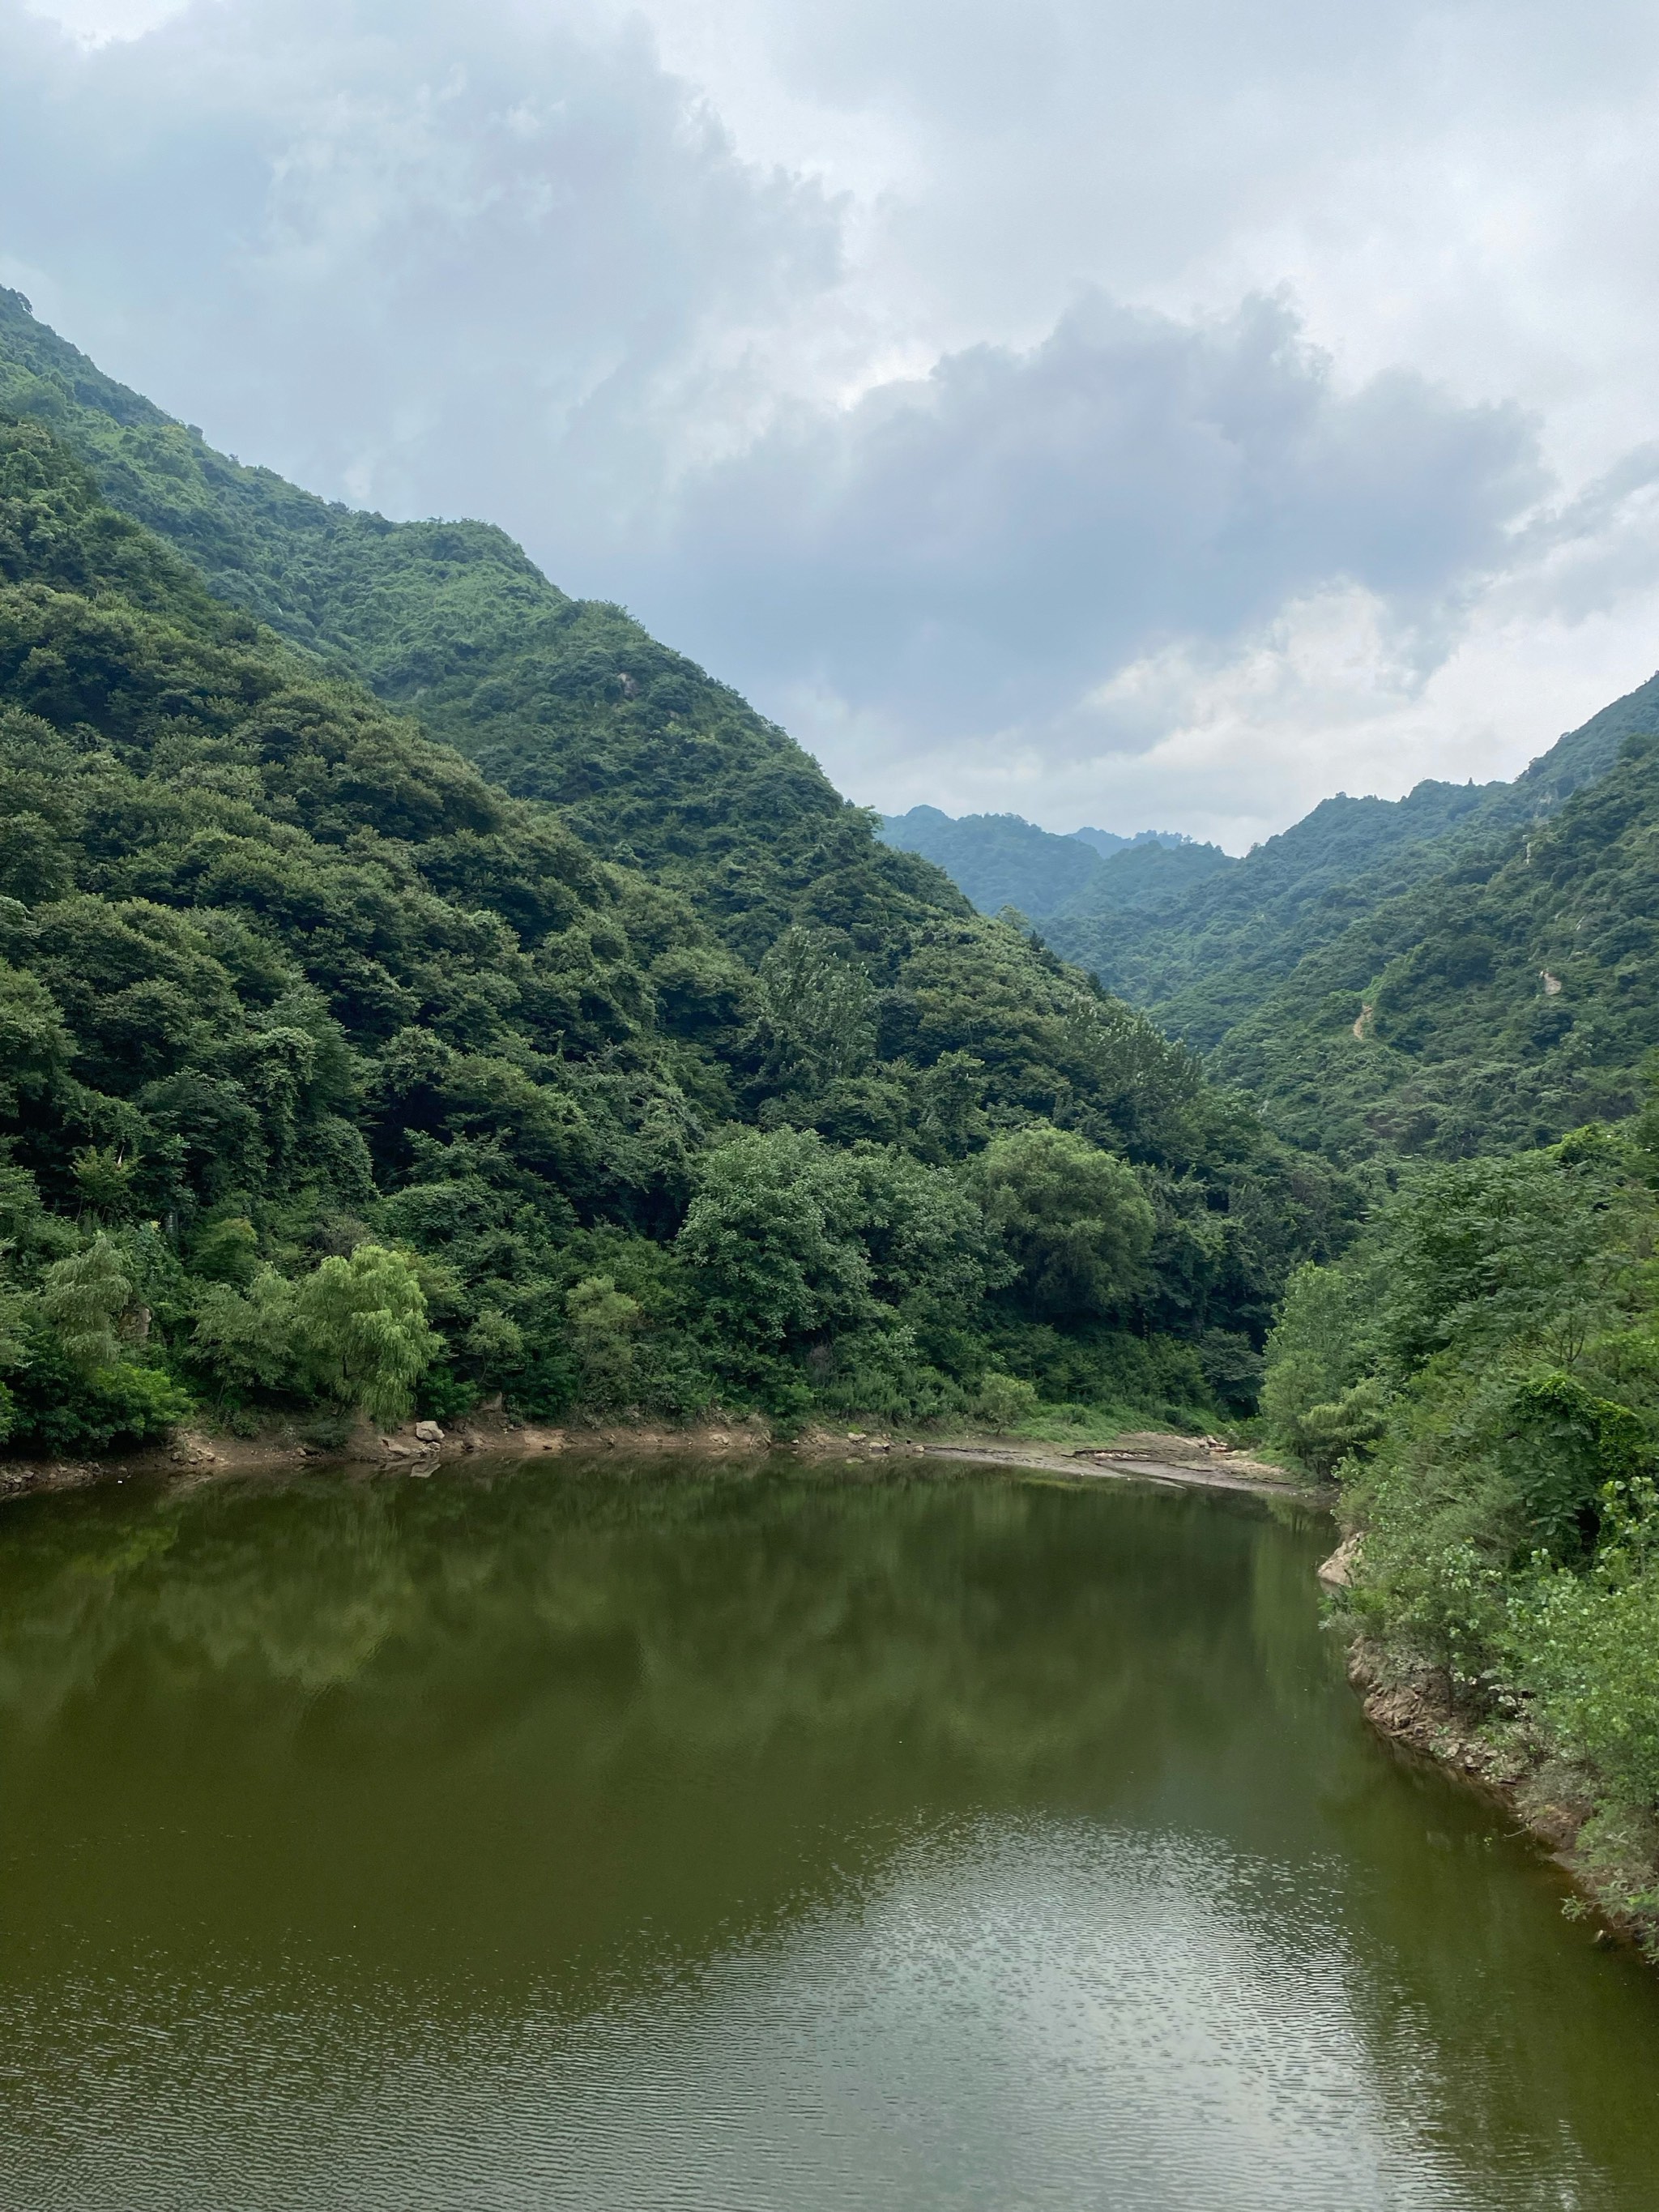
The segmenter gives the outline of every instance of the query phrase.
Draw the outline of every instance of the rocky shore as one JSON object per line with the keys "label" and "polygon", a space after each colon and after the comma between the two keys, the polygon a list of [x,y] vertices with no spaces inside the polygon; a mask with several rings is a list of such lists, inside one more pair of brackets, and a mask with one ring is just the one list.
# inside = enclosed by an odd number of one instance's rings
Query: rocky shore
{"label": "rocky shore", "polygon": [[[1382,1735],[1407,1751],[1454,1772],[1499,1804],[1517,1826],[1540,1843],[1575,1885],[1577,1909],[1601,1920],[1599,1940],[1631,1942],[1659,1965],[1659,1823],[1633,1814],[1614,1815],[1598,1808],[1595,1775],[1554,1756],[1528,1728],[1524,1713],[1510,1719],[1478,1718],[1459,1711],[1443,1674],[1431,1668],[1409,1667],[1375,1642],[1359,1636],[1349,1648],[1346,1672],[1369,1723]],[[1321,1571],[1322,1580],[1339,1587],[1341,1580],[1346,1545]]]}

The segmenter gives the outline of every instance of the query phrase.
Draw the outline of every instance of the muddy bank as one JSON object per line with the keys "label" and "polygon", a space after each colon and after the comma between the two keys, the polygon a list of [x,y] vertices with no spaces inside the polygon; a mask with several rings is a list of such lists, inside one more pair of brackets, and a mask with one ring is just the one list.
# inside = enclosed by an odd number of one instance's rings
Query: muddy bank
{"label": "muddy bank", "polygon": [[[1601,1920],[1605,1939],[1628,1941],[1659,1966],[1659,1824],[1631,1814],[1619,1819],[1597,1811],[1595,1776],[1551,1754],[1521,1719],[1480,1721],[1457,1711],[1443,1674],[1433,1669],[1406,1667],[1379,1645],[1361,1636],[1350,1645],[1346,1672],[1369,1723],[1393,1743],[1455,1774],[1501,1805],[1517,1826],[1534,1838],[1574,1882],[1583,1908]],[[1320,1572],[1328,1585],[1340,1587],[1340,1552]]]}
{"label": "muddy bank", "polygon": [[1138,1479],[1181,1486],[1315,1497],[1278,1469],[1231,1449],[1224,1441],[1155,1431],[1128,1433],[1105,1445],[1066,1446],[990,1433],[920,1435],[872,1426],[815,1427],[783,1439],[757,1419],[714,1419],[688,1427],[630,1423],[527,1425],[497,1411],[450,1421],[410,1421],[386,1429],[361,1424],[346,1437],[325,1442],[290,1427],[277,1427],[249,1438],[194,1427],[138,1452],[85,1460],[0,1460],[0,1499],[186,1470],[196,1475],[267,1472],[342,1462],[426,1475],[445,1462],[482,1452],[532,1457],[607,1449],[723,1456],[782,1448],[816,1461],[852,1463],[921,1456],[1027,1468],[1083,1479]]}
{"label": "muddy bank", "polygon": [[0,1460],[0,1500],[45,1491],[74,1490],[104,1481],[188,1470],[198,1475],[278,1471],[325,1464],[376,1465],[424,1475],[447,1462],[483,1452],[533,1457],[576,1449],[619,1448],[647,1452],[677,1449],[702,1454],[763,1449],[773,1441],[764,1425],[745,1421],[717,1422],[672,1430],[629,1425],[556,1426],[519,1422],[498,1412],[449,1421],[413,1420],[386,1428],[362,1423],[343,1437],[323,1441],[290,1427],[276,1427],[249,1437],[198,1428],[179,1431],[163,1442],[135,1452],[80,1460]]}
{"label": "muddy bank", "polygon": [[1297,1497],[1316,1504],[1324,1502],[1320,1492],[1288,1477],[1282,1470],[1212,1439],[1198,1440],[1164,1432],[1146,1432],[1121,1437],[1110,1444],[1073,1447],[1042,1444],[1010,1437],[926,1439],[908,1447],[933,1456],[1030,1468],[1084,1478],[1132,1479],[1185,1487],[1199,1487]]}

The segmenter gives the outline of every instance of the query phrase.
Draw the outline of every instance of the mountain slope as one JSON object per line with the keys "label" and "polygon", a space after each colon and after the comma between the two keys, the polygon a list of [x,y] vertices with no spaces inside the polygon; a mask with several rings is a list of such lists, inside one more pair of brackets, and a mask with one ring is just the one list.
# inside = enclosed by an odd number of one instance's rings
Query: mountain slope
{"label": "mountain slope", "polygon": [[[298,648],[214,595],[185,557],[102,502],[84,469],[39,421],[0,421],[0,1431],[76,1449],[166,1425],[187,1387],[229,1407],[403,1403],[416,1384],[439,1412],[495,1390],[531,1411],[588,1403],[930,1410],[1020,1403],[1013,1376],[1079,1403],[1213,1409],[1210,1387],[1242,1393],[1286,1270],[1340,1231],[1341,1194],[1291,1158],[1149,1024],[1012,928],[977,917],[936,870],[884,848],[779,732],[771,752],[807,795],[793,823],[761,807],[749,717],[733,738],[732,775],[667,787],[656,870],[604,860],[596,820],[509,794],[315,651]],[[580,758],[568,718],[547,739],[567,764]],[[640,791],[650,787],[647,733],[635,727]]]}
{"label": "mountain slope", "polygon": [[1375,908],[1303,963],[1222,1044],[1214,1064],[1259,1097],[1273,1124],[1294,1141],[1343,1161],[1404,1152],[1455,1158],[1540,1144],[1591,1118],[1618,1119],[1639,1103],[1641,1060],[1659,1042],[1659,736],[1628,737],[1614,767],[1568,799],[1559,813]]}
{"label": "mountain slope", "polygon": [[720,933],[752,959],[791,919],[848,926],[857,911],[911,897],[967,910],[921,861],[889,851],[787,735],[610,604],[574,600],[550,583],[504,532],[475,521],[392,524],[303,493],[268,470],[243,467],[112,380],[32,316],[22,295],[0,289],[0,408],[45,423],[88,465],[106,499],[181,551],[219,599],[246,610],[337,672],[352,673],[389,704],[414,710],[430,735],[457,746],[505,789],[558,803],[571,827],[609,857],[636,860],[690,895]]}
{"label": "mountain slope", "polygon": [[1577,790],[1608,772],[1627,735],[1659,726],[1659,676],[1565,736],[1513,782],[1460,786],[1427,781],[1399,802],[1339,795],[1188,894],[1180,907],[1137,912],[1104,902],[1096,878],[1043,923],[1046,940],[1201,1051],[1212,1050],[1316,950],[1334,942],[1365,915],[1555,811]]}

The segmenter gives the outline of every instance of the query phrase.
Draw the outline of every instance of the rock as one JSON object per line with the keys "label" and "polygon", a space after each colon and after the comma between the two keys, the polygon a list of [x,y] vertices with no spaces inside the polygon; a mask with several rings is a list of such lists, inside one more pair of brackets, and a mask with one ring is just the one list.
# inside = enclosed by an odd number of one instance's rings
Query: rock
{"label": "rock", "polygon": [[1360,1532],[1355,1532],[1344,1539],[1334,1552],[1316,1569],[1317,1579],[1329,1589],[1341,1589],[1348,1586],[1358,1562],[1362,1540]]}
{"label": "rock", "polygon": [[435,1420],[426,1419],[416,1422],[414,1430],[415,1437],[422,1443],[434,1445],[442,1443],[445,1439],[445,1431]]}

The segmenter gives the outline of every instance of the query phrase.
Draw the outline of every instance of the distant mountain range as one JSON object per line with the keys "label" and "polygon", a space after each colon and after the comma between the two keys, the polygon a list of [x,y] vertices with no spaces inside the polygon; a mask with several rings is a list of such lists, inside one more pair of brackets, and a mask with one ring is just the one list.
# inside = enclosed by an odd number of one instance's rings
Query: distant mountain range
{"label": "distant mountain range", "polygon": [[1091,827],[1062,836],[1042,830],[1015,814],[978,814],[953,818],[931,805],[917,805],[903,815],[884,817],[881,836],[890,845],[920,854],[944,869],[981,912],[993,914],[1012,906],[1030,921],[1043,921],[1079,901],[1085,910],[1160,905],[1214,871],[1236,865],[1219,848],[1198,843],[1179,833],[1147,830],[1128,836]]}
{"label": "distant mountain range", "polygon": [[1050,947],[1146,1012],[1255,1095],[1280,1133],[1341,1160],[1424,1151],[1456,1154],[1546,1139],[1580,1120],[1630,1111],[1638,1094],[1638,1064],[1659,1041],[1659,881],[1647,855],[1659,836],[1659,770],[1641,740],[1659,730],[1658,675],[1563,737],[1512,782],[1419,784],[1400,801],[1337,794],[1237,861],[1209,847],[1149,833],[1079,862],[1079,844],[1101,848],[1109,832],[1055,836],[1011,816],[948,817],[926,807],[884,824],[884,836],[934,858],[977,905],[1018,905]]}

